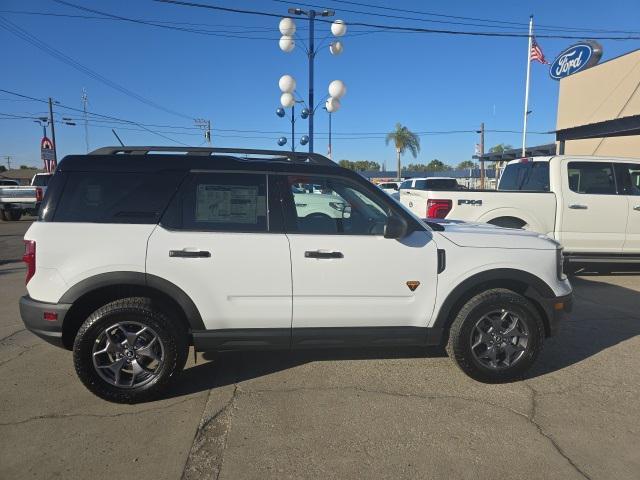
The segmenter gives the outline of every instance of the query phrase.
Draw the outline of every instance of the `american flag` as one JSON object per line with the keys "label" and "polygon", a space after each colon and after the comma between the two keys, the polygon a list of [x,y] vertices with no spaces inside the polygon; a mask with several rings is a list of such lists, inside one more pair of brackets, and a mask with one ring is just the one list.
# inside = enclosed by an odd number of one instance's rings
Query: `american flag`
{"label": "american flag", "polygon": [[533,38],[531,47],[530,56],[530,61],[537,61],[543,64],[549,64],[544,55],[540,46],[536,42],[535,38]]}

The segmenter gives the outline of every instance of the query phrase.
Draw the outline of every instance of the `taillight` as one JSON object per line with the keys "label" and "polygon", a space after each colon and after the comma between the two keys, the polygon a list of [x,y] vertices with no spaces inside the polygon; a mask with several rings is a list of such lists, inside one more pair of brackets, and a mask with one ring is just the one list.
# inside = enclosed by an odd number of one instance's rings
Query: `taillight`
{"label": "taillight", "polygon": [[444,219],[451,210],[452,208],[452,200],[428,199],[427,204],[427,218],[440,218]]}
{"label": "taillight", "polygon": [[43,189],[40,187],[36,187],[36,200],[37,202],[41,202],[43,199]]}
{"label": "taillight", "polygon": [[22,260],[27,264],[27,273],[25,283],[26,285],[34,275],[36,268],[36,242],[32,240],[24,240],[25,249]]}

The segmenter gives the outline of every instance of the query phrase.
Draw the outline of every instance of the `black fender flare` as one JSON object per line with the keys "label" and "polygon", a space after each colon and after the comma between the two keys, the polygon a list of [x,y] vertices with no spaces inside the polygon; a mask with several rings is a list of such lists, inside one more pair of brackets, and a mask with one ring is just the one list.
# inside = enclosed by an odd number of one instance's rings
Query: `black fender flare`
{"label": "black fender flare", "polygon": [[[432,327],[444,330],[448,329],[452,321],[451,314],[452,309],[462,300],[466,300],[466,297],[480,285],[490,282],[505,282],[512,281],[527,287],[521,293],[526,297],[535,301],[536,304],[542,308],[542,313],[548,317],[549,313],[545,307],[545,303],[543,299],[551,299],[556,297],[556,295],[548,284],[537,276],[527,272],[515,269],[503,268],[498,268],[477,273],[466,279],[455,287],[448,295],[440,308],[435,321]],[[545,318],[545,323],[549,319]]]}
{"label": "black fender flare", "polygon": [[112,286],[132,285],[151,288],[160,292],[168,296],[176,302],[182,309],[190,326],[191,330],[204,330],[205,327],[199,311],[194,303],[191,299],[181,288],[170,282],[160,277],[148,273],[127,271],[101,273],[85,279],[74,285],[66,291],[60,299],[58,303],[67,304],[72,304],[78,299],[86,294],[101,288]]}

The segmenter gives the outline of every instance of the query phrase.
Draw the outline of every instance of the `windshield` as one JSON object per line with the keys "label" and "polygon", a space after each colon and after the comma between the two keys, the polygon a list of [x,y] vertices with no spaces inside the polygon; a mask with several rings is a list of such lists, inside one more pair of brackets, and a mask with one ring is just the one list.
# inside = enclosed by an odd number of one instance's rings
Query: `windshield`
{"label": "windshield", "polygon": [[522,191],[538,191],[549,192],[549,162],[536,161],[538,162],[523,162],[508,164],[505,169],[500,179],[499,190]]}

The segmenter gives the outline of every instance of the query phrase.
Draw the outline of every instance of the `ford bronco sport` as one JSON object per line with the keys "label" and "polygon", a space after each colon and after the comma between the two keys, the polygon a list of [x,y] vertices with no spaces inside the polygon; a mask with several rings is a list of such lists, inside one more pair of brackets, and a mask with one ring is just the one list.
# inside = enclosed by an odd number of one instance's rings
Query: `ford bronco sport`
{"label": "ford bronco sport", "polygon": [[[555,241],[534,233],[485,225],[424,223],[374,185],[318,154],[236,149],[152,147],[107,147],[86,155],[69,155],[60,164],[50,183],[38,218],[24,236],[28,294],[19,301],[24,325],[42,338],[72,350],[76,373],[89,390],[106,400],[124,402],[144,401],[158,395],[184,366],[190,345],[197,350],[282,349],[333,347],[446,345],[447,351],[465,373],[482,382],[504,382],[520,377],[537,358],[545,338],[555,332],[559,320],[571,305],[571,287],[562,271],[562,250]],[[388,267],[384,275],[374,275],[372,266],[383,259]],[[310,201],[307,185],[319,186],[318,201]]]}

